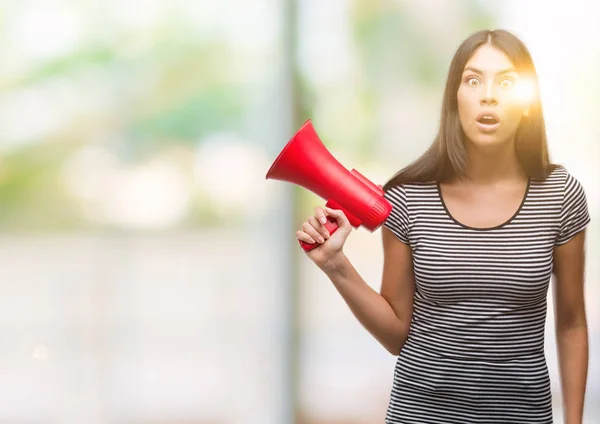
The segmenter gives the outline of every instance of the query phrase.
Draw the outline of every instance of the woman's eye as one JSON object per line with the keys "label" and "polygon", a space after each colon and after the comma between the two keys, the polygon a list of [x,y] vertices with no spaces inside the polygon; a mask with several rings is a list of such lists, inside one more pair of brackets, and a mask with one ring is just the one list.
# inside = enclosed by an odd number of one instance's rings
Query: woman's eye
{"label": "woman's eye", "polygon": [[512,80],[508,79],[505,79],[500,82],[500,86],[503,88],[511,88],[513,84]]}
{"label": "woman's eye", "polygon": [[479,80],[477,78],[471,77],[467,79],[467,84],[472,86],[476,86],[479,85]]}

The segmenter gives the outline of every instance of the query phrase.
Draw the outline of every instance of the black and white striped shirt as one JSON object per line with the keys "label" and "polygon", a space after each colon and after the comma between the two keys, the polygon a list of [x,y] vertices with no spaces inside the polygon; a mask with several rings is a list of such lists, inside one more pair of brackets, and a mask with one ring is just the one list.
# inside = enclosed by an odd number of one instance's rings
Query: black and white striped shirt
{"label": "black and white striped shirt", "polygon": [[522,202],[515,214],[502,225],[484,229],[471,228],[455,220],[446,208],[437,183],[406,184],[392,188],[384,194],[394,207],[385,224],[400,240],[410,246],[413,254],[415,281],[414,310],[409,336],[397,360],[391,397],[386,418],[387,423],[467,424],[476,423],[552,423],[552,407],[549,377],[544,354],[544,337],[548,288],[552,273],[553,247],[568,242],[590,222],[584,190],[581,184],[563,167],[558,167],[544,181],[530,179]]}

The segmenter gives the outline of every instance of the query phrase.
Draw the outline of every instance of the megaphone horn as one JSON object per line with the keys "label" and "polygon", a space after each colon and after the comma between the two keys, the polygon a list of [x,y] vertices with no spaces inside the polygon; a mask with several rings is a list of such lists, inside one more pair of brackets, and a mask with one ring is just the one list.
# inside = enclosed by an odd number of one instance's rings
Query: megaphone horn
{"label": "megaphone horn", "polygon": [[[348,218],[353,227],[363,226],[371,231],[375,231],[388,217],[392,209],[391,204],[385,199],[383,190],[354,169],[349,171],[335,159],[320,140],[310,120],[307,120],[281,151],[266,174],[266,179],[280,180],[296,184],[309,190],[327,201],[326,206],[335,209],[341,209]],[[331,219],[325,224],[331,235],[337,228],[337,223]],[[319,245],[299,242],[305,250],[310,250]]]}

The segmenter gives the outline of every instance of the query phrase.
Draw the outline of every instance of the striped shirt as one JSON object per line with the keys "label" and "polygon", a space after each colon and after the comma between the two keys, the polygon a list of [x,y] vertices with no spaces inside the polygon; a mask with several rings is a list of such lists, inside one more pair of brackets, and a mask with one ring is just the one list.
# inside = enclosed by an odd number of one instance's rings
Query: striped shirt
{"label": "striped shirt", "polygon": [[392,212],[384,224],[401,241],[411,247],[414,265],[415,287],[413,316],[408,338],[396,362],[392,391],[385,423],[469,424],[475,423],[552,423],[552,404],[549,375],[544,354],[544,336],[548,288],[552,273],[553,247],[567,243],[590,222],[584,190],[579,181],[560,165],[544,180],[529,179],[523,200],[515,214],[500,226],[482,229],[468,227],[453,218],[444,203],[438,183],[406,184],[389,189],[384,196],[393,204]]}

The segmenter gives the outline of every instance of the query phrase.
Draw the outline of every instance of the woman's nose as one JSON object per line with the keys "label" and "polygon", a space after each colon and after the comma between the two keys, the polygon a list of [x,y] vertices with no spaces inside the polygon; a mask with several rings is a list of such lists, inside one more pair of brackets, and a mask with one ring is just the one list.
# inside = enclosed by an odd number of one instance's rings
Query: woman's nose
{"label": "woman's nose", "polygon": [[495,105],[498,103],[496,94],[494,88],[492,84],[486,84],[484,87],[482,94],[481,100],[481,104],[484,105]]}

